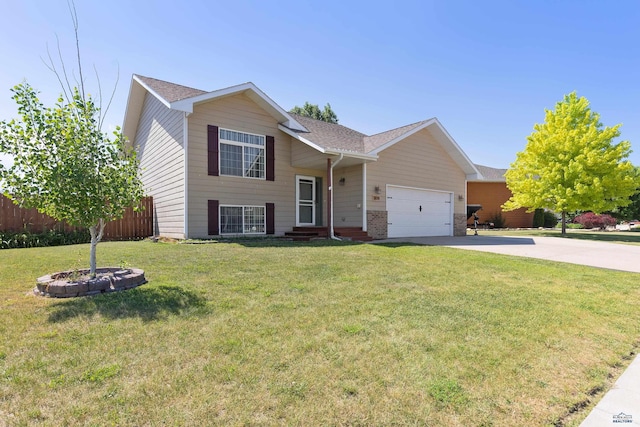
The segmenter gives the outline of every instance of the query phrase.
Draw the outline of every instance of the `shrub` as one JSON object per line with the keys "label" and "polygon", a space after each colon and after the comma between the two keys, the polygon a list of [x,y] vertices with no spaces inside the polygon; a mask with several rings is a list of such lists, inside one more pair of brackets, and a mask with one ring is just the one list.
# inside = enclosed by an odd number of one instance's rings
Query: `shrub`
{"label": "shrub", "polygon": [[545,211],[543,215],[543,226],[546,228],[554,228],[558,224],[558,220],[556,216],[553,212],[549,211]]}
{"label": "shrub", "polygon": [[612,226],[616,224],[616,219],[609,215],[599,215],[592,212],[588,212],[580,215],[574,218],[574,222],[583,225],[586,229],[596,228],[603,229],[608,226]]}
{"label": "shrub", "polygon": [[532,226],[535,228],[543,227],[544,225],[544,210],[542,209],[535,209],[533,218],[533,222]]}
{"label": "shrub", "polygon": [[34,233],[26,230],[18,232],[0,232],[0,249],[23,248],[53,246],[77,244],[90,242],[90,235],[88,230],[79,230],[67,232],[65,231],[51,230],[40,233]]}
{"label": "shrub", "polygon": [[491,215],[486,221],[493,224],[493,228],[506,228],[506,221],[501,212],[499,212]]}

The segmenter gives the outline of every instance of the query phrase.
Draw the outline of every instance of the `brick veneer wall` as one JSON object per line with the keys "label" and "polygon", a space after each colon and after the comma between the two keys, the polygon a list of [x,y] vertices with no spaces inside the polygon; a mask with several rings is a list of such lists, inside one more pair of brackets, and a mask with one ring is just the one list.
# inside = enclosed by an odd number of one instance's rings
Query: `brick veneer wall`
{"label": "brick veneer wall", "polygon": [[455,215],[454,213],[454,236],[462,236],[466,235],[467,223],[467,218],[465,214],[456,213]]}
{"label": "brick veneer wall", "polygon": [[[481,223],[489,222],[493,217],[499,214],[504,218],[506,227],[513,228],[528,228],[532,227],[533,221],[533,213],[527,213],[525,208],[521,208],[514,211],[505,212],[501,210],[501,205],[509,199],[512,194],[504,182],[467,182],[467,204],[479,204],[483,207],[478,213]],[[473,219],[469,219],[469,224],[473,223]]]}
{"label": "brick veneer wall", "polygon": [[368,235],[375,239],[386,239],[388,235],[387,223],[388,221],[387,211],[377,211],[367,210],[367,231]]}
{"label": "brick veneer wall", "polygon": [[[367,210],[367,233],[374,239],[386,239],[388,236],[388,227],[387,229],[388,218],[387,211],[377,211]],[[454,214],[454,236],[465,236],[467,227],[465,214]]]}

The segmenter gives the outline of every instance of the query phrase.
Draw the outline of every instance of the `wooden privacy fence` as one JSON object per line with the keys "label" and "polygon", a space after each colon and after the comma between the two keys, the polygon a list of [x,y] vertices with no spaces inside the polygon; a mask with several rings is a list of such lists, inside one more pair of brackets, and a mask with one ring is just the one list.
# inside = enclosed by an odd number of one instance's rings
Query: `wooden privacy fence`
{"label": "wooden privacy fence", "polygon": [[[33,209],[24,209],[15,204],[8,198],[0,193],[0,231],[16,232],[25,230],[36,233],[44,232],[49,230],[72,231],[80,229],[63,222],[58,221]],[[141,239],[153,235],[153,197],[144,197],[139,204],[141,208],[137,213],[131,208],[127,208],[122,219],[109,222],[105,227],[103,240],[124,240]]]}

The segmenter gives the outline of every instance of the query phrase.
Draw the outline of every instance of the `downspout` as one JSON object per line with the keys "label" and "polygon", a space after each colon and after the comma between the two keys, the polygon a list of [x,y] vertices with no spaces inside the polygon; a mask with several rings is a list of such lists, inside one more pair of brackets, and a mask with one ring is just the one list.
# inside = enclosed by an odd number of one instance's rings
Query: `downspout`
{"label": "downspout", "polygon": [[189,239],[188,202],[188,180],[189,168],[188,159],[189,155],[188,150],[188,117],[190,113],[184,111],[183,124],[183,131],[184,165],[184,233],[184,238]]}
{"label": "downspout", "polygon": [[337,161],[336,161],[331,164],[330,171],[329,183],[330,197],[331,211],[329,228],[330,238],[336,240],[343,240],[335,236],[334,229],[334,214],[333,209],[334,211],[333,201],[334,197],[333,196],[333,171],[336,165],[337,165],[343,160],[344,154],[341,153]]}
{"label": "downspout", "polygon": [[367,163],[365,162],[362,166],[362,188],[363,192],[362,197],[362,230],[367,233],[367,174]]}

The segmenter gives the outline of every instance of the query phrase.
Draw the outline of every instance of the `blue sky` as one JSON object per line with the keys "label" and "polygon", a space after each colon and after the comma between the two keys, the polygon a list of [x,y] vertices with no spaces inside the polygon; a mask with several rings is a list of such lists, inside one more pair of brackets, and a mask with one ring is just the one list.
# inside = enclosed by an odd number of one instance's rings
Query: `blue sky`
{"label": "blue sky", "polygon": [[[640,166],[640,2],[635,0],[603,1],[578,0],[556,1],[362,1],[198,1],[166,2],[144,0],[108,1],[76,0],[84,70],[91,93],[97,92],[93,66],[98,70],[105,93],[112,88],[118,74],[120,79],[107,122],[111,127],[122,123],[131,77],[135,73],[211,91],[251,80],[285,110],[308,101],[322,106],[329,102],[343,124],[369,135],[436,116],[474,163],[506,169],[524,147],[534,124],[544,121],[544,108],[551,109],[569,91],[587,97],[605,125],[623,124],[621,140],[629,140],[635,150],[629,160]],[[42,64],[48,49],[57,56],[56,34],[68,65],[74,64],[73,29],[66,0],[0,0],[0,119],[13,118],[17,110],[9,89],[25,79],[41,93],[41,100],[50,104],[60,92],[55,76]]]}

